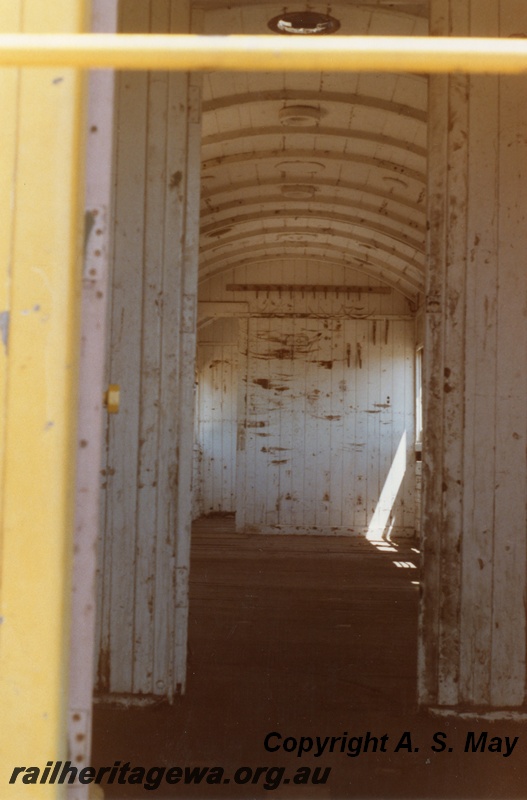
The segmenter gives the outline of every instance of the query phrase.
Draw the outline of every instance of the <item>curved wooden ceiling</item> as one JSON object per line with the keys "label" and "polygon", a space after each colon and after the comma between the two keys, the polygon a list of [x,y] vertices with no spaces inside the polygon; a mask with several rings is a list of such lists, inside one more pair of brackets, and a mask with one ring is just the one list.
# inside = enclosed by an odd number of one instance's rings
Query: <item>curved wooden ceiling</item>
{"label": "curved wooden ceiling", "polygon": [[[427,80],[420,75],[301,73],[240,73],[206,73],[203,86],[202,192],[200,276],[202,280],[242,264],[297,258],[351,267],[398,289],[413,301],[424,288]],[[340,34],[427,35],[427,2],[394,0],[367,2],[349,0],[329,6],[309,8],[333,15],[341,22]],[[194,30],[208,34],[272,34],[267,27],[268,20],[284,12],[284,7],[267,0],[197,0],[194,4]],[[291,3],[286,11],[305,10],[305,3]]]}

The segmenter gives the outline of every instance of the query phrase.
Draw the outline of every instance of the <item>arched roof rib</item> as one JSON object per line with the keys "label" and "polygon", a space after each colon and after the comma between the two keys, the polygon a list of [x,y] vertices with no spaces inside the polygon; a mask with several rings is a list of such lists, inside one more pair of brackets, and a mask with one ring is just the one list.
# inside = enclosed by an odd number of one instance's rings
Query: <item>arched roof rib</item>
{"label": "arched roof rib", "polygon": [[280,101],[299,103],[317,103],[325,105],[331,104],[342,104],[348,107],[355,106],[362,107],[408,119],[425,126],[427,119],[427,113],[424,109],[396,102],[384,98],[353,93],[317,90],[269,89],[269,91],[258,91],[234,95],[228,95],[204,101],[202,105],[202,113],[206,113],[253,103],[258,104]]}
{"label": "arched roof rib", "polygon": [[[372,201],[369,205],[370,209],[376,207],[381,214],[390,214],[393,219],[398,219],[401,225],[406,219],[409,226],[419,227],[424,230],[424,209],[425,187],[420,188],[416,202],[394,190],[383,190],[370,184],[345,181],[340,178],[333,180],[312,176],[306,182],[316,190],[320,189],[346,193],[345,197],[350,197],[354,193],[363,195]],[[222,205],[239,205],[244,204],[245,190],[266,189],[270,187],[299,185],[302,181],[290,178],[282,179],[277,177],[260,180],[256,186],[253,179],[223,184],[212,189],[207,188],[206,183],[202,189],[201,197],[203,202],[211,212],[221,210]],[[231,199],[222,203],[219,198],[228,195]],[[397,211],[393,210],[396,205]]]}
{"label": "arched roof rib", "polygon": [[350,130],[345,128],[331,128],[319,125],[309,129],[302,127],[275,125],[275,126],[235,129],[225,132],[204,136],[202,140],[202,148],[211,147],[218,144],[230,144],[240,140],[253,140],[259,137],[264,138],[271,136],[289,137],[311,135],[318,137],[326,137],[344,140],[348,142],[359,141],[380,147],[387,147],[402,151],[406,154],[410,153],[418,158],[426,159],[426,148],[402,138],[397,138],[393,136],[383,135],[373,131]]}
{"label": "arched roof rib", "polygon": [[[200,283],[241,265],[272,264],[285,260],[315,262],[337,269],[352,269],[401,292],[413,303],[423,291],[426,218],[426,77],[414,75],[382,76],[378,74],[341,76],[324,73],[300,75],[273,72],[254,75],[212,73],[204,79],[202,159],[202,205],[200,251]],[[342,33],[426,34],[426,4],[421,0],[348,0],[332,5],[332,14],[342,21]],[[274,0],[197,0],[203,14],[204,33],[268,33],[267,20],[281,11]],[[309,108],[306,116],[287,114],[287,109],[296,106]],[[305,3],[294,0],[286,10],[305,8]]]}
{"label": "arched roof rib", "polygon": [[[235,154],[220,156],[204,160],[202,164],[202,171],[206,172],[218,167],[241,164],[249,161],[252,165],[256,160],[260,163],[271,160],[278,160],[284,165],[282,171],[288,172],[287,163],[297,160],[304,160],[307,164],[319,162],[323,164],[336,162],[344,167],[348,165],[368,166],[380,171],[395,173],[398,178],[416,182],[424,186],[426,182],[426,176],[417,170],[411,169],[402,164],[380,158],[364,155],[358,155],[347,152],[312,149],[300,149],[285,146],[280,150],[239,152]],[[306,175],[311,174],[307,165]],[[279,165],[275,165],[277,169],[281,169]]]}
{"label": "arched roof rib", "polygon": [[288,201],[282,195],[259,195],[248,197],[241,201],[236,200],[202,211],[202,233],[210,236],[212,231],[227,225],[235,224],[236,220],[241,220],[240,205],[243,205],[244,216],[251,214],[265,214],[279,216],[296,216],[317,217],[320,213],[323,219],[327,214],[336,219],[340,218],[359,225],[367,225],[385,232],[400,241],[413,244],[416,248],[424,250],[425,225],[413,224],[405,218],[391,212],[387,214],[384,203],[380,206],[363,203],[355,203],[348,198],[318,195],[313,196],[308,202],[296,205],[294,198]]}
{"label": "arched roof rib", "polygon": [[390,227],[386,224],[376,223],[361,217],[336,213],[329,209],[306,209],[305,207],[291,208],[289,203],[288,208],[277,208],[275,203],[271,203],[268,209],[238,215],[221,219],[207,225],[202,225],[202,234],[209,238],[222,235],[226,228],[233,227],[248,223],[255,223],[290,220],[301,221],[301,220],[321,222],[327,225],[336,224],[356,228],[375,234],[379,234],[388,239],[392,239],[396,245],[401,244],[419,252],[424,250],[423,240],[414,239],[397,228]]}
{"label": "arched roof rib", "polygon": [[380,255],[394,260],[401,261],[419,272],[422,267],[421,259],[416,259],[414,254],[401,252],[393,243],[387,242],[378,235],[363,236],[354,231],[351,236],[348,232],[329,227],[323,228],[296,224],[292,226],[283,226],[278,228],[268,227],[263,227],[253,230],[236,231],[233,235],[227,235],[209,243],[202,245],[201,250],[203,256],[210,252],[216,252],[220,249],[232,246],[242,241],[252,240],[257,237],[274,237],[278,239],[286,240],[292,237],[299,237],[299,242],[308,246],[313,237],[325,237],[326,247],[331,247],[334,240],[340,239],[349,240],[350,247],[366,250],[372,250]]}

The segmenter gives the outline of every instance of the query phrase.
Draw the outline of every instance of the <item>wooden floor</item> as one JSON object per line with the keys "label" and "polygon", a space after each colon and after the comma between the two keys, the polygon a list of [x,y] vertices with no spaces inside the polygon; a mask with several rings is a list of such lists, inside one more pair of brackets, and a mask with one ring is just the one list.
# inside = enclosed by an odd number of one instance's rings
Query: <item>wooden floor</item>
{"label": "wooden floor", "polygon": [[[312,786],[283,785],[271,792],[281,798],[405,798],[488,798],[527,797],[527,731],[517,724],[445,721],[419,713],[415,703],[418,578],[419,555],[413,542],[400,542],[390,547],[351,538],[236,534],[232,518],[212,518],[196,522],[193,533],[187,693],[172,706],[163,705],[137,710],[95,707],[93,764],[110,766],[116,760],[146,766],[221,766],[231,775],[240,767],[285,766],[292,774],[300,767],[332,767],[327,784]],[[319,757],[264,750],[263,741],[270,731],[292,738],[386,736],[384,752],[363,752],[353,758],[339,751]],[[106,787],[107,797],[237,797],[250,800],[268,795],[262,784],[239,786],[230,784],[190,786],[164,784],[153,793],[134,786]],[[468,730],[500,737],[520,735],[521,752],[504,759],[502,753],[463,753]],[[446,733],[452,752],[432,752],[433,733]],[[413,752],[408,752],[406,732],[410,733]],[[404,746],[393,752],[401,738]]]}

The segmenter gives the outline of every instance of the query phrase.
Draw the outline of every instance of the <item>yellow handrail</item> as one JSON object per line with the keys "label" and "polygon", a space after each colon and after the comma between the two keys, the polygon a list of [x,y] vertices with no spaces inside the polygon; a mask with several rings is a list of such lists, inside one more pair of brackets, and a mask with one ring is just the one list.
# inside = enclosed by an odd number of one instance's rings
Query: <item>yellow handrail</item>
{"label": "yellow handrail", "polygon": [[527,40],[516,38],[352,36],[301,37],[262,35],[207,36],[189,35],[125,34],[46,34],[0,33],[0,66],[36,66],[154,70],[213,71],[301,71],[406,72],[435,73],[458,72],[483,74],[502,73],[514,74],[527,71]]}

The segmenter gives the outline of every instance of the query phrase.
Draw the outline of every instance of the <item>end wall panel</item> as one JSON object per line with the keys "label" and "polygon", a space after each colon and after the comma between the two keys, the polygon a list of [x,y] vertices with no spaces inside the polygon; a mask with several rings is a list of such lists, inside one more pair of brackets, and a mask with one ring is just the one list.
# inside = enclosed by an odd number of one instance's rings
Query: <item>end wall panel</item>
{"label": "end wall panel", "polygon": [[245,450],[240,503],[244,503],[242,527],[264,531],[325,533],[355,533],[379,536],[391,529],[395,533],[414,534],[413,486],[414,475],[413,452],[414,433],[413,410],[413,321],[380,325],[382,332],[373,344],[373,325],[371,321],[281,318],[283,319],[249,319],[245,421]]}

